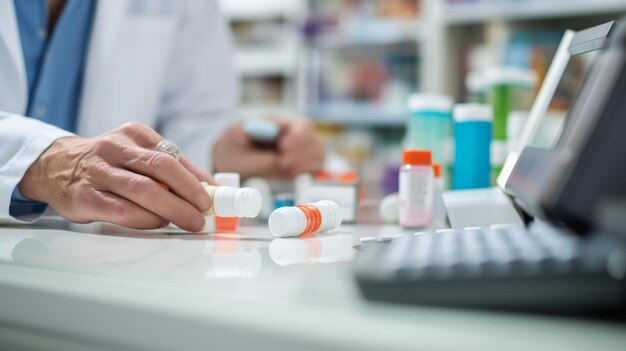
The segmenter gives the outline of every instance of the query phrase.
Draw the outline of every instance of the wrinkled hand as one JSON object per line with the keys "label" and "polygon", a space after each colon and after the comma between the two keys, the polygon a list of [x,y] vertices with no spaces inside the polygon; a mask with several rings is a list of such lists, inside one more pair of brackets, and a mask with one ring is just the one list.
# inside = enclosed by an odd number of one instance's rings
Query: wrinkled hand
{"label": "wrinkled hand", "polygon": [[[150,229],[162,227],[171,222],[188,231],[201,231],[206,223],[202,213],[210,208],[211,200],[199,181],[215,182],[209,174],[197,168],[185,157],[181,157],[180,162],[170,155],[155,150],[156,144],[164,138],[147,126],[136,123],[129,123],[117,129],[93,138],[68,137],[57,140],[32,164],[19,184],[19,191],[28,199],[45,202],[63,217],[73,222],[86,223],[97,221],[109,222],[136,229]],[[159,183],[167,184],[171,190],[164,189]]]}
{"label": "wrinkled hand", "polygon": [[240,173],[243,179],[253,176],[257,176],[276,179],[290,179],[301,173],[320,171],[323,167],[325,156],[324,144],[315,133],[313,125],[309,120],[297,118],[289,118],[279,119],[273,119],[280,126],[280,135],[276,145],[276,150],[257,149],[254,143],[244,132],[240,123],[229,128],[215,145],[213,157],[214,163],[214,170],[218,172],[227,171]]}

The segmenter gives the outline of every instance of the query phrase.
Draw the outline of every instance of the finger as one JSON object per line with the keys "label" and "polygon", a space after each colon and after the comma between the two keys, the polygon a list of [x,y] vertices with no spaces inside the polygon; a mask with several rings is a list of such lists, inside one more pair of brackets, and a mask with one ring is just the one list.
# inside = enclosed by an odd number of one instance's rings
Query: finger
{"label": "finger", "polygon": [[97,180],[99,184],[114,193],[169,221],[186,230],[194,232],[202,230],[205,224],[205,220],[202,214],[191,204],[175,194],[169,191],[162,189],[157,182],[143,175],[131,172],[127,170],[119,168],[113,168],[108,171],[108,175]]}
{"label": "finger", "polygon": [[167,225],[168,221],[149,211],[142,208],[136,204],[120,197],[112,193],[104,191],[95,191],[92,198],[91,206],[93,214],[92,218],[97,221],[107,222],[134,229],[154,229],[163,227]]}
{"label": "finger", "polygon": [[120,131],[140,146],[149,149],[153,150],[159,142],[166,139],[158,133],[153,129],[143,124],[136,122],[129,122],[120,127]]}
{"label": "finger", "polygon": [[213,177],[207,172],[202,170],[194,165],[187,157],[183,156],[180,160],[180,164],[186,169],[200,181],[203,181],[213,185],[217,185]]}
{"label": "finger", "polygon": [[165,184],[175,193],[193,205],[200,211],[205,211],[209,209],[211,204],[211,199],[198,180],[198,178],[174,158],[170,155],[158,151],[154,151],[132,146],[126,148],[118,156],[116,164],[124,168],[151,178]]}

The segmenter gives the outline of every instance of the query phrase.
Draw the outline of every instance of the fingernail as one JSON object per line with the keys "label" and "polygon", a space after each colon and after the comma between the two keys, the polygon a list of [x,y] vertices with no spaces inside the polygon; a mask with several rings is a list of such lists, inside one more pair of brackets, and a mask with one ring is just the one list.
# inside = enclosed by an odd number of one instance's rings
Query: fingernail
{"label": "fingernail", "polygon": [[201,191],[197,196],[196,200],[196,204],[197,208],[201,211],[205,211],[209,209],[211,204],[211,197],[205,192],[207,191]]}
{"label": "fingernail", "polygon": [[205,222],[205,218],[201,216],[197,216],[192,219],[191,224],[192,231],[201,231],[203,228],[204,230]]}

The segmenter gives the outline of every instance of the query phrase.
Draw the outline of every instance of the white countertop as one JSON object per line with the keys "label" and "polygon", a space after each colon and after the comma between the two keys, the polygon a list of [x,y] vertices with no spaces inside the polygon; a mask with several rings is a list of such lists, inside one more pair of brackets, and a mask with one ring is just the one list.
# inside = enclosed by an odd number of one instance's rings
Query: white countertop
{"label": "white countertop", "polygon": [[626,343],[626,324],[530,315],[368,303],[361,298],[351,273],[351,262],[358,253],[353,247],[363,236],[384,236],[402,232],[401,228],[390,226],[343,226],[334,232],[305,238],[274,239],[264,226],[244,227],[236,234],[189,234],[174,230],[136,231],[105,224],[71,225],[62,221],[48,221],[36,226],[0,227],[0,342],[21,344],[48,349],[142,349],[159,350],[234,349],[311,350],[330,349],[381,350],[400,349],[457,350],[461,349],[492,350],[623,350]]}

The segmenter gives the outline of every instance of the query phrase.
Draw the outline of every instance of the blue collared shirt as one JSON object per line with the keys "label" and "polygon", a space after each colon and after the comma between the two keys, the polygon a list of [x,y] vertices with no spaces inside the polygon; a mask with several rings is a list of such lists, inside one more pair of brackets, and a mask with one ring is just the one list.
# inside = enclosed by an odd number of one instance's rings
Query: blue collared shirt
{"label": "blue collared shirt", "polygon": [[[26,115],[70,131],[75,131],[77,115],[81,94],[83,70],[88,47],[95,4],[95,0],[67,0],[51,36],[47,33],[48,23],[47,0],[14,0],[14,4],[26,71],[29,96]],[[22,196],[16,187],[13,193],[9,214],[16,217],[35,213],[42,213],[45,209],[45,204],[29,201]]]}

